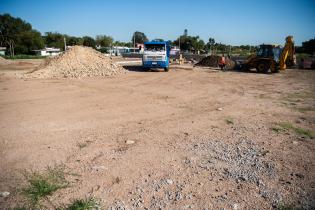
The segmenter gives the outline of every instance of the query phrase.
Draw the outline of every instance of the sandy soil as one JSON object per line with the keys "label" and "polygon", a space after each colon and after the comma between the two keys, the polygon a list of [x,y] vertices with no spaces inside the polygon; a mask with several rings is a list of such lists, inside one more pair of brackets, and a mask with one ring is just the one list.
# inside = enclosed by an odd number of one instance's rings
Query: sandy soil
{"label": "sandy soil", "polygon": [[21,198],[18,191],[25,183],[21,171],[26,170],[42,171],[48,166],[63,164],[70,173],[66,176],[71,181],[70,187],[57,191],[49,200],[56,205],[67,203],[76,198],[83,198],[91,195],[99,200],[104,209],[221,209],[272,209],[282,204],[311,209],[315,207],[314,199],[315,175],[314,161],[315,157],[315,141],[309,137],[302,136],[289,129],[277,131],[273,130],[278,123],[285,122],[304,129],[315,130],[315,71],[290,70],[277,74],[270,75],[250,73],[212,71],[205,69],[171,67],[170,72],[140,72],[140,68],[129,66],[130,73],[115,78],[73,79],[50,80],[38,79],[20,80],[4,74],[0,77],[0,128],[1,140],[0,191],[7,191],[12,194],[5,198],[0,197],[0,207],[5,209],[19,205]]}

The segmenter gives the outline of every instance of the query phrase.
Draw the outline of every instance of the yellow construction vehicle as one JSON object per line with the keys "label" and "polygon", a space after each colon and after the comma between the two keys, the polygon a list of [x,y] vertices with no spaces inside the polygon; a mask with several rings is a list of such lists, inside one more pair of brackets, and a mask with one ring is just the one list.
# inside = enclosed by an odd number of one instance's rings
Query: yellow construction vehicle
{"label": "yellow construction vehicle", "polygon": [[273,73],[279,72],[279,70],[285,70],[287,66],[289,67],[295,64],[294,57],[294,45],[293,38],[292,36],[288,36],[287,38],[286,36],[286,42],[284,48],[281,48],[281,46],[277,45],[264,44],[260,46],[258,50],[256,55],[253,55],[249,56],[245,62],[241,64],[239,68],[244,71],[248,71],[253,68],[256,68],[258,72],[267,73],[269,72],[269,70]]}

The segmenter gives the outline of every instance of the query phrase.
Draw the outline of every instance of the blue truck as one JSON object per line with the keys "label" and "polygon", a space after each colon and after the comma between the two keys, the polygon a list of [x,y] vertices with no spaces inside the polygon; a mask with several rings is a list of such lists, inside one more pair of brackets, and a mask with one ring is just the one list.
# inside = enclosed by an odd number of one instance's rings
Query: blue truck
{"label": "blue truck", "polygon": [[144,51],[142,60],[143,66],[144,69],[159,68],[164,68],[165,71],[169,71],[169,70],[170,48],[171,50],[170,42],[160,41],[152,41],[148,42],[144,42]]}

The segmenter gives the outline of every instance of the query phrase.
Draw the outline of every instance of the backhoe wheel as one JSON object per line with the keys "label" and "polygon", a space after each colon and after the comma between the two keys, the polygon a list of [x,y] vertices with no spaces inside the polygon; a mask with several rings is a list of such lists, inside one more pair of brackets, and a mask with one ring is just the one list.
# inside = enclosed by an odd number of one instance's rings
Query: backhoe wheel
{"label": "backhoe wheel", "polygon": [[262,62],[258,64],[257,67],[257,71],[263,73],[268,73],[270,67],[269,66],[266,62]]}

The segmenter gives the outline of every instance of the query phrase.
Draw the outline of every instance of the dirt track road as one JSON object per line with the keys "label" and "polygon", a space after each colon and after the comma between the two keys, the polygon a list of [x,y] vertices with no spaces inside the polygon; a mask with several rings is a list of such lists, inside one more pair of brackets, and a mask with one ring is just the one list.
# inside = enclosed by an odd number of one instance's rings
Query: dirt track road
{"label": "dirt track road", "polygon": [[270,209],[281,204],[314,208],[315,167],[315,140],[298,132],[294,129],[275,129],[279,123],[284,123],[307,130],[315,130],[315,71],[290,70],[273,75],[231,72],[214,72],[173,69],[169,72],[130,72],[117,78],[73,80],[22,80],[0,76],[0,130],[1,140],[0,191],[7,191],[11,193],[9,197],[0,199],[0,205],[4,208],[16,206],[21,199],[17,191],[24,183],[21,170],[44,170],[48,165],[64,164],[73,175],[67,178],[72,181],[70,186],[57,192],[49,199],[57,205],[66,203],[75,198],[83,198],[91,195],[99,199],[104,209],[124,207],[128,209],[207,209]]}

